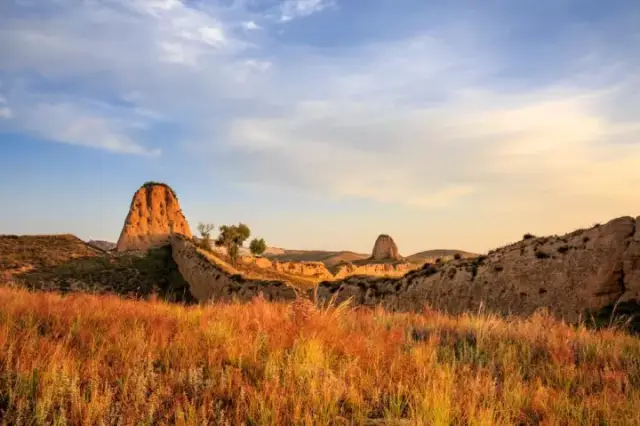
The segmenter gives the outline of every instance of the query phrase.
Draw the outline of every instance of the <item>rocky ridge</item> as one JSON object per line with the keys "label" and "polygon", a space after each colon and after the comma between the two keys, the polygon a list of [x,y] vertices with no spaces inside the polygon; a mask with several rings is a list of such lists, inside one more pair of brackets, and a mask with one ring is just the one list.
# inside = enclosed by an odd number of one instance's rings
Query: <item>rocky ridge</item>
{"label": "rocky ridge", "polygon": [[[352,297],[356,305],[374,306],[379,304],[394,310],[420,310],[426,305],[452,313],[484,310],[502,314],[528,315],[540,308],[545,308],[558,317],[574,322],[584,319],[587,312],[595,312],[619,302],[640,301],[640,218],[623,217],[586,230],[578,230],[563,236],[528,238],[473,259],[461,259],[435,265],[428,264],[399,278],[378,278],[355,276],[336,281],[325,281],[318,286],[318,297],[323,301],[334,297],[338,303]],[[266,282],[257,280],[243,281],[234,280],[211,267],[205,259],[194,260],[195,245],[180,236],[170,240],[174,250],[174,259],[198,300],[206,300],[213,295],[222,295],[229,299],[237,292],[244,300],[267,290],[269,300],[288,300],[292,295],[283,289],[284,283]]]}

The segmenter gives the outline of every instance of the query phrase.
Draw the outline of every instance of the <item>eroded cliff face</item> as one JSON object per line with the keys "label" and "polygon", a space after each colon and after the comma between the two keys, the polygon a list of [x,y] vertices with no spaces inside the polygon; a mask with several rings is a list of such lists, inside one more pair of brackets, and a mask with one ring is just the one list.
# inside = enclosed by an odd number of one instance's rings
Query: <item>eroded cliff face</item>
{"label": "eroded cliff face", "polygon": [[[455,260],[439,265],[428,264],[399,278],[378,278],[355,276],[335,281],[325,281],[318,286],[318,298],[328,300],[335,296],[338,303],[351,297],[356,305],[374,306],[379,305],[396,310],[420,310],[426,305],[452,313],[475,312],[481,307],[490,312],[505,314],[529,315],[539,308],[546,308],[553,314],[572,323],[584,319],[587,311],[596,312],[619,301],[640,301],[640,218],[623,217],[602,225],[561,236],[526,239],[494,251],[478,258]],[[174,251],[174,259],[186,280],[190,283],[193,295],[200,300],[229,299],[236,295],[241,300],[248,300],[261,292],[270,300],[293,300],[295,292],[280,281],[241,280],[227,275],[197,253],[194,244],[182,237],[175,237],[171,240]]]}
{"label": "eroded cliff face", "polygon": [[322,262],[281,262],[275,261],[272,266],[276,271],[290,274],[329,280],[333,279],[333,276]]}
{"label": "eroded cliff face", "polygon": [[189,226],[180,207],[178,200],[171,188],[163,184],[145,184],[134,195],[119,239],[116,248],[119,252],[134,250],[145,251],[152,248],[168,244],[170,234],[177,233],[191,238],[192,234]]}
{"label": "eroded cliff face", "polygon": [[294,300],[296,295],[293,289],[282,282],[245,279],[239,275],[230,275],[200,254],[192,241],[179,234],[175,234],[170,237],[173,258],[181,274],[189,284],[192,295],[200,302],[217,301],[228,301],[232,300],[247,301],[262,294],[267,300],[276,301]]}
{"label": "eroded cliff face", "polygon": [[333,277],[336,279],[343,279],[351,276],[360,275],[364,275],[372,277],[402,277],[407,273],[420,267],[419,265],[408,263],[365,263],[361,264],[345,263],[338,266]]}
{"label": "eroded cliff face", "polygon": [[622,217],[601,226],[576,231],[561,237],[532,238],[504,247],[479,258],[453,261],[439,266],[428,265],[399,279],[369,279],[362,277],[352,277],[339,282],[321,284],[319,291],[321,297],[328,298],[338,292],[337,301],[353,297],[356,304],[372,305],[381,304],[389,308],[404,310],[420,309],[424,305],[454,313],[469,311],[476,312],[481,306],[488,311],[504,314],[529,315],[539,308],[547,308],[555,315],[572,322],[584,319],[586,311],[597,311],[619,301],[640,300],[640,218]]}

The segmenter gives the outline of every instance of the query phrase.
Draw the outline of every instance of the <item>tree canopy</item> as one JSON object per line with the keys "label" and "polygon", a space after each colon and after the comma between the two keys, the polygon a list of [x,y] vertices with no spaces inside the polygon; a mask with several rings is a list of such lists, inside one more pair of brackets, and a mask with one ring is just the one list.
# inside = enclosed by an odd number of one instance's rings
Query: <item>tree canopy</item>
{"label": "tree canopy", "polygon": [[250,237],[251,231],[247,225],[240,223],[237,225],[224,225],[219,228],[220,234],[215,242],[216,246],[222,246],[226,248],[229,256],[234,263],[236,262],[240,247],[242,247],[243,243]]}
{"label": "tree canopy", "polygon": [[254,238],[250,243],[249,249],[254,256],[258,256],[263,254],[265,251],[267,247],[265,240],[261,238],[260,239]]}

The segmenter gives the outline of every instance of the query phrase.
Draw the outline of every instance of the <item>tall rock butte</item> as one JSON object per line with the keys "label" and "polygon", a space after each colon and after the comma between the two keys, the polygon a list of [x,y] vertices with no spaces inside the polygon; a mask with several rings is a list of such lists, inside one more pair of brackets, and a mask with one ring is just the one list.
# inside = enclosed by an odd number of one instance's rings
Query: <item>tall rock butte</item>
{"label": "tall rock butte", "polygon": [[402,258],[399,254],[397,246],[393,240],[389,235],[382,234],[378,236],[373,249],[371,259],[375,261],[394,260],[399,260]]}
{"label": "tall rock butte", "polygon": [[116,250],[121,251],[139,250],[143,251],[169,243],[169,235],[176,233],[191,238],[192,234],[189,226],[183,214],[174,191],[168,185],[159,183],[145,183],[134,195],[121,234],[117,243]]}

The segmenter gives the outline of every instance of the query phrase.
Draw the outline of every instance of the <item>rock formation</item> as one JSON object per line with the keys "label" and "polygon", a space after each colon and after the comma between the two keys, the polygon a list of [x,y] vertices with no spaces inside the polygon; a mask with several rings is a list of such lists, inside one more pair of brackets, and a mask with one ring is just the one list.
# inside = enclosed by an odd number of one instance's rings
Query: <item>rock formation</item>
{"label": "rock formation", "polygon": [[333,276],[322,262],[279,262],[277,261],[272,264],[274,269],[279,272],[282,272],[288,274],[302,276],[313,277],[325,280],[330,280],[334,278]]}
{"label": "rock formation", "polygon": [[333,277],[336,279],[343,279],[352,276],[359,275],[373,277],[399,277],[403,276],[407,273],[420,267],[420,265],[403,262],[395,262],[393,263],[344,263],[338,266]]}
{"label": "rock formation", "polygon": [[398,260],[402,259],[398,252],[398,248],[392,238],[388,235],[383,234],[378,236],[373,249],[371,259],[375,261]]}
{"label": "rock formation", "polygon": [[261,294],[268,300],[277,301],[295,300],[296,296],[295,291],[284,283],[279,281],[273,281],[246,279],[240,275],[229,275],[217,265],[207,259],[205,255],[199,252],[192,241],[179,234],[175,234],[170,237],[173,258],[181,274],[189,284],[192,295],[201,302],[216,301],[228,301],[232,300],[247,301]]}
{"label": "rock formation", "polygon": [[[325,281],[318,286],[319,300],[328,300],[335,296],[337,304],[352,297],[354,304],[369,306],[382,305],[387,308],[398,310],[420,310],[426,305],[452,313],[477,312],[481,307],[491,313],[528,315],[540,308],[546,308],[551,313],[570,322],[576,322],[620,302],[640,303],[640,218],[621,217],[606,224],[560,236],[526,239],[475,258],[454,260],[436,265],[428,264],[399,278],[379,278],[355,276],[336,281]],[[241,285],[205,261],[192,259],[195,246],[185,238],[173,238],[172,243],[175,262],[190,285],[194,296],[203,301],[212,296],[230,299],[236,292],[241,300],[263,292],[272,300],[291,300],[291,292],[284,283],[275,281],[244,280],[248,285]]]}
{"label": "rock formation", "polygon": [[123,251],[136,250],[145,251],[151,248],[160,246],[168,243],[170,235],[175,233],[184,235],[190,238],[192,234],[188,224],[183,214],[174,191],[168,185],[155,183],[146,183],[134,194],[129,211],[116,247],[117,251]]}
{"label": "rock formation", "polygon": [[86,242],[89,245],[97,248],[104,251],[110,251],[116,248],[116,244],[111,242],[100,240],[90,240]]}
{"label": "rock formation", "polygon": [[338,292],[338,301],[354,296],[354,303],[368,305],[382,304],[389,308],[403,310],[419,309],[426,304],[451,313],[475,312],[481,307],[493,313],[528,315],[540,308],[547,308],[552,314],[571,322],[584,320],[588,312],[598,312],[619,302],[640,302],[640,218],[623,217],[586,230],[578,230],[564,236],[525,239],[477,258],[456,260],[440,265],[426,264],[422,269],[411,272],[400,279],[368,279],[364,277],[347,278],[341,282],[323,283],[318,294],[325,299]]}

